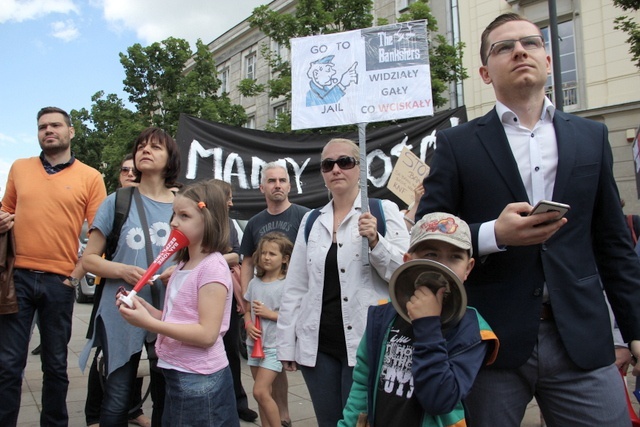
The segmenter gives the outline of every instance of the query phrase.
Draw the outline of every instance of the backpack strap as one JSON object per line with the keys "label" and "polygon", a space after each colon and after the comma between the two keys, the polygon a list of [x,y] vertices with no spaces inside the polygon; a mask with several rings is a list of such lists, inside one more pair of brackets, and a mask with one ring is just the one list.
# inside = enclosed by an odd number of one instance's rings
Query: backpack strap
{"label": "backpack strap", "polygon": [[[369,210],[373,216],[377,219],[377,229],[378,233],[382,236],[386,236],[386,220],[381,200],[376,198],[369,198],[368,202],[369,204]],[[305,229],[304,233],[305,239],[305,243],[308,242],[309,235],[313,225],[315,221],[320,214],[320,209],[314,209],[310,212],[305,225]]]}
{"label": "backpack strap", "polygon": [[131,205],[132,198],[135,187],[128,187],[124,188],[121,188],[116,191],[115,204],[115,211],[113,225],[111,232],[107,237],[106,249],[105,250],[105,257],[107,260],[111,260],[117,248],[117,246],[122,227],[128,216]]}
{"label": "backpack strap", "polygon": [[381,200],[377,198],[369,198],[368,202],[369,204],[369,209],[372,214],[377,220],[377,229],[378,233],[382,236],[386,236],[386,220]]}
{"label": "backpack strap", "polygon": [[[105,255],[105,259],[112,260],[114,254],[116,250],[122,227],[129,214],[133,193],[134,187],[128,187],[126,188],[121,188],[116,191],[115,202],[115,208],[114,219],[112,229],[106,239]],[[94,280],[96,285],[93,300],[93,307],[89,322],[88,330],[86,336],[87,339],[91,339],[93,335],[95,320],[102,295],[104,287],[104,283],[105,279],[96,276]]]}
{"label": "backpack strap", "polygon": [[310,212],[306,222],[304,231],[305,243],[309,242],[308,241],[309,235],[313,225],[315,221],[318,217],[320,214],[320,210],[318,209],[314,209],[310,211]]}
{"label": "backpack strap", "polygon": [[[153,262],[154,259],[152,249],[148,223],[144,208],[144,203],[140,194],[137,188],[133,187],[133,192],[136,202],[136,206],[143,231],[145,238],[145,248],[147,259],[147,265],[150,266]],[[155,308],[160,308],[160,291],[158,286],[151,286],[152,303]]]}

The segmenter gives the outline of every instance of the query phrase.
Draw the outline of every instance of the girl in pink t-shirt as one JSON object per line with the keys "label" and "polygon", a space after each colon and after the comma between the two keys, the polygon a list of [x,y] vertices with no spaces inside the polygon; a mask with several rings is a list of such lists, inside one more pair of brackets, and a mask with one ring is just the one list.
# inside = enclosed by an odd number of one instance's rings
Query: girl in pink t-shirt
{"label": "girl in pink t-shirt", "polygon": [[169,279],[163,311],[158,310],[140,298],[135,298],[133,310],[125,304],[119,304],[119,311],[127,322],[158,334],[156,349],[159,358],[158,367],[162,369],[166,382],[166,402],[163,415],[163,425],[239,425],[234,394],[228,392],[234,388],[221,336],[228,330],[231,306],[232,284],[228,266],[221,253],[227,253],[229,238],[229,227],[226,195],[216,183],[204,181],[189,186],[179,192],[174,200],[171,227],[180,231],[189,239],[189,245],[176,253],[177,267]]}

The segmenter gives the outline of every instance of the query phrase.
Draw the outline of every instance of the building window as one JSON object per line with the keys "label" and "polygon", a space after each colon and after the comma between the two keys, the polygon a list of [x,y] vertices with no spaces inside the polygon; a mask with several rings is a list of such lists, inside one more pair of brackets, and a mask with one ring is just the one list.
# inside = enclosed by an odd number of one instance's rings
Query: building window
{"label": "building window", "polygon": [[[559,53],[561,69],[561,80],[563,92],[564,106],[573,106],[578,105],[578,86],[577,65],[574,28],[573,21],[569,20],[558,24],[558,33]],[[545,46],[550,56],[552,54],[549,33],[549,26],[541,28],[542,34],[545,40]],[[554,93],[552,76],[547,76],[546,91],[547,96],[553,101],[553,97]]]}
{"label": "building window", "polygon": [[414,3],[419,0],[396,0],[396,4],[398,12],[403,13],[409,11],[407,10],[410,5]]}
{"label": "building window", "polygon": [[272,41],[272,51],[275,55],[276,56],[280,58],[280,62],[283,62],[288,61],[289,57],[289,53],[288,49],[284,46],[275,41]]}
{"label": "building window", "polygon": [[255,54],[251,54],[245,57],[245,78],[248,79],[255,80],[256,78],[256,56]]}
{"label": "building window", "polygon": [[244,127],[250,129],[255,129],[256,127],[255,120],[255,116],[249,116],[246,121]]}
{"label": "building window", "polygon": [[218,96],[220,96],[224,94],[225,93],[229,93],[229,68],[225,68],[220,71],[219,72],[218,76],[220,80],[221,83],[218,92]]}
{"label": "building window", "polygon": [[278,126],[281,119],[281,115],[285,114],[287,111],[286,104],[282,104],[277,106],[273,108],[274,117],[274,121],[276,126]]}

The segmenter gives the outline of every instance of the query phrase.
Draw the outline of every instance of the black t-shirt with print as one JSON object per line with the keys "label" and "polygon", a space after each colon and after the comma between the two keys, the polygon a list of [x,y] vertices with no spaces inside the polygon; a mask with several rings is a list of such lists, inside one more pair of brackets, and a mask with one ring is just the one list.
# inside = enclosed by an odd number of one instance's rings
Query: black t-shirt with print
{"label": "black t-shirt with print", "polygon": [[[406,427],[420,427],[424,411],[413,394],[414,388],[413,379],[411,370],[412,366],[413,344],[414,337],[412,325],[397,315],[396,319],[390,329],[386,346],[383,357],[383,363],[377,387],[377,392],[375,406],[375,426],[387,426],[394,425]],[[370,370],[379,368],[371,365]]]}

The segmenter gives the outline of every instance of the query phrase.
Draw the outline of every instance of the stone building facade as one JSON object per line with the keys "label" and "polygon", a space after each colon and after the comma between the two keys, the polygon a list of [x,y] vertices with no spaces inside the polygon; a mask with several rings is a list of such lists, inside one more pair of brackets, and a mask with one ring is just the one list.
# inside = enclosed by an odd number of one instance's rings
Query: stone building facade
{"label": "stone building facade", "polygon": [[[614,7],[612,0],[556,0],[563,94],[565,111],[605,123],[609,129],[609,136],[614,155],[614,171],[621,195],[626,200],[626,213],[640,213],[636,176],[631,143],[640,124],[640,71],[633,63],[624,32],[614,29],[614,18],[625,14],[622,9]],[[512,11],[522,14],[539,25],[548,41],[548,0],[437,0],[429,3],[438,21],[439,29],[451,42],[460,41],[465,43],[463,62],[470,77],[460,84],[450,87],[450,108],[466,105],[469,120],[484,114],[494,107],[495,100],[492,88],[483,83],[477,71],[481,64],[479,55],[480,35],[488,23],[501,13]],[[210,43],[209,48],[216,62],[224,88],[233,102],[243,106],[249,118],[246,126],[262,130],[269,120],[275,120],[279,111],[290,109],[285,99],[271,99],[265,94],[253,97],[242,97],[236,87],[244,78],[254,78],[259,83],[266,83],[271,76],[271,70],[259,51],[265,43],[273,49],[279,49],[276,44],[243,21]],[[413,0],[374,0],[373,18],[385,18],[392,24]],[[294,11],[296,0],[276,0],[268,4],[271,9],[285,13]],[[548,83],[548,94],[553,97],[553,82],[550,76]],[[640,12],[630,15],[640,23]],[[281,54],[288,59],[288,52],[282,48]]]}

